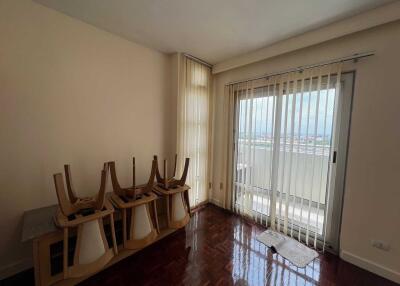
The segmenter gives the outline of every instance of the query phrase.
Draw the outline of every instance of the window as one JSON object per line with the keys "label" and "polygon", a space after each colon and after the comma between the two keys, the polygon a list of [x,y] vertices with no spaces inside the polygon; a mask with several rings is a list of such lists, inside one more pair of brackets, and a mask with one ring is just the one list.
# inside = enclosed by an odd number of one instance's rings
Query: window
{"label": "window", "polygon": [[189,192],[190,204],[194,206],[202,202],[207,200],[208,181],[209,123],[210,80],[211,72],[209,67],[189,58],[183,57],[183,92],[179,95],[178,104],[178,152],[181,158],[190,157],[190,162],[187,180],[187,184],[192,188]]}

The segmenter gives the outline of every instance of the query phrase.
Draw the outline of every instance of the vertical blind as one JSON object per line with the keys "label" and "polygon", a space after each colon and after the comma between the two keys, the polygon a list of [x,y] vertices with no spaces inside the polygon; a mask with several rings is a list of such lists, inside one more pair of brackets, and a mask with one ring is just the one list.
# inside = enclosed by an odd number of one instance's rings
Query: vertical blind
{"label": "vertical blind", "polygon": [[228,147],[229,141],[233,141],[232,148],[225,153],[227,191],[226,200],[235,212],[251,217],[255,220],[316,247],[325,244],[325,237],[327,220],[326,213],[328,208],[331,185],[335,170],[332,164],[333,146],[335,139],[335,124],[340,86],[341,63],[339,63],[271,77],[232,85],[226,87],[225,111],[231,118],[226,119]]}
{"label": "vertical blind", "polygon": [[207,200],[208,178],[209,132],[209,123],[210,89],[211,71],[209,67],[202,64],[187,57],[182,56],[180,91],[178,95],[178,112],[177,145],[179,162],[178,166],[178,170],[182,171],[182,163],[184,158],[190,158],[190,164],[187,179],[187,184],[192,188],[189,192],[189,197],[190,205],[194,206]]}

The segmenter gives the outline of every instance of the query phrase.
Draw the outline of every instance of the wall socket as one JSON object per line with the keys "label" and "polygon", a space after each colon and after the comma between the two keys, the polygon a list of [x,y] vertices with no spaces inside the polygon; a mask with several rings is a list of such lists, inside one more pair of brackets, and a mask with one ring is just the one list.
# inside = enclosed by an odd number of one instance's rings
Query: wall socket
{"label": "wall socket", "polygon": [[390,250],[390,244],[389,244],[386,242],[379,240],[372,239],[371,241],[371,245],[376,248],[381,250],[388,251]]}

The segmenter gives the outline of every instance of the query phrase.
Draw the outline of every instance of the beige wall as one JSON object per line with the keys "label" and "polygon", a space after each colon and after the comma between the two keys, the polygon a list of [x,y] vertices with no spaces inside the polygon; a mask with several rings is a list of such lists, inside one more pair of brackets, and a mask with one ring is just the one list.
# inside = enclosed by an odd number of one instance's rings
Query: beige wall
{"label": "beige wall", "polygon": [[[389,24],[338,39],[267,60],[225,72],[216,75],[215,80],[217,102],[216,111],[215,142],[217,147],[214,154],[222,154],[219,144],[221,131],[221,97],[226,83],[251,77],[335,58],[372,50],[377,54],[354,65],[356,72],[355,89],[347,170],[341,236],[341,245],[342,257],[365,268],[400,282],[400,189],[399,185],[400,163],[400,98],[399,90],[400,44],[400,21]],[[371,247],[370,239],[379,239],[390,243],[391,247],[389,253]],[[221,165],[219,158],[215,155],[213,186],[219,186]],[[211,200],[217,204],[222,202],[221,191],[217,188],[213,190]]]}
{"label": "beige wall", "polygon": [[144,182],[149,173],[153,154],[171,155],[175,152],[176,120],[173,113],[176,103],[171,95],[170,76],[171,58],[166,55],[132,43],[28,0],[1,0],[0,5],[0,208],[0,275],[29,264],[31,245],[19,243],[23,211],[57,203],[51,174],[62,171],[64,162],[71,164],[75,186],[80,195],[90,195],[98,190],[100,170],[103,162],[116,159],[119,176],[124,185],[131,182],[131,156],[136,155],[138,182]]}

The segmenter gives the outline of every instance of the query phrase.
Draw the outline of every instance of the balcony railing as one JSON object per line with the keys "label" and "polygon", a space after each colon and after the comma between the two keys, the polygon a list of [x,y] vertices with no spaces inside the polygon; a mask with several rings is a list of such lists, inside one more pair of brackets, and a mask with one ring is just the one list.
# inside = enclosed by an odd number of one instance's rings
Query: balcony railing
{"label": "balcony railing", "polygon": [[[279,217],[279,212],[284,216],[287,200],[288,202],[289,224],[297,227],[304,228],[308,227],[312,231],[322,235],[324,221],[326,193],[330,149],[330,145],[315,145],[311,143],[299,142],[295,144],[290,141],[285,144],[281,143],[280,148],[278,169],[276,181],[277,190],[276,212]],[[243,194],[251,197],[252,210],[260,215],[270,216],[270,199],[272,195],[271,187],[272,165],[271,161],[273,157],[272,139],[266,139],[253,140],[250,146],[244,139],[240,139],[237,148],[235,182],[237,207],[239,208],[244,199]]]}

